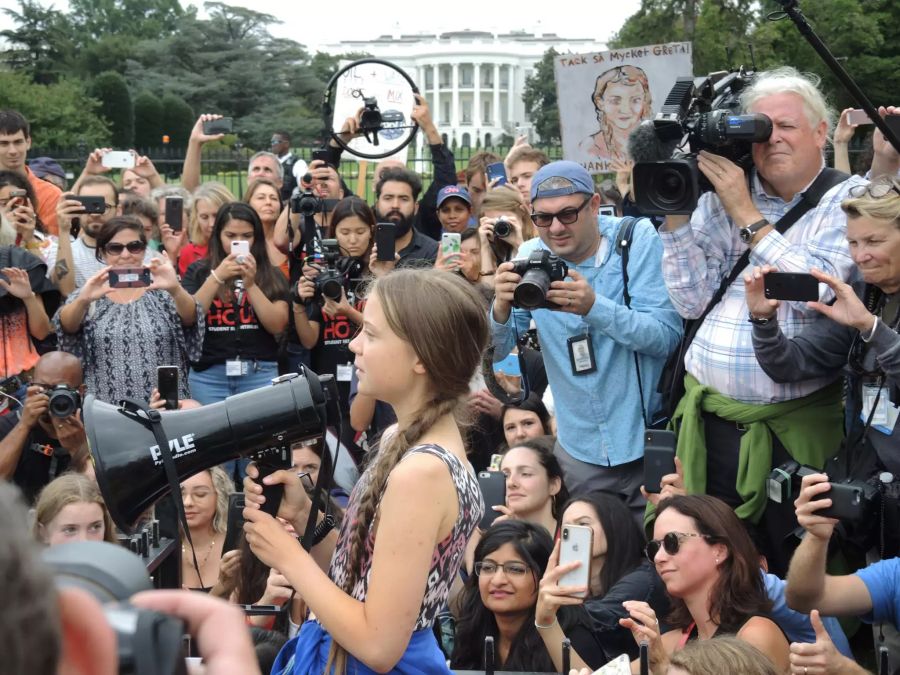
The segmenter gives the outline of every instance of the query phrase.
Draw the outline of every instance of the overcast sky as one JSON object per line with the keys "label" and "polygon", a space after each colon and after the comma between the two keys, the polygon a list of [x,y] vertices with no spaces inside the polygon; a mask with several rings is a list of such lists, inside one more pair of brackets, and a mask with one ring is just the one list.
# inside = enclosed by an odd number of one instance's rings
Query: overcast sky
{"label": "overcast sky", "polygon": [[[401,29],[403,33],[436,32],[465,29],[504,32],[521,29],[541,33],[556,33],[562,38],[588,38],[604,41],[620,28],[626,18],[639,8],[641,0],[569,0],[560,4],[473,0],[456,0],[433,2],[406,0],[346,0],[336,4],[289,2],[282,0],[244,0],[227,4],[247,6],[255,10],[273,15],[283,22],[271,30],[277,37],[291,37],[314,51],[319,45],[336,43],[345,40],[366,40]],[[68,0],[41,0],[42,4],[66,9]],[[0,8],[18,8],[17,0],[0,0]],[[8,17],[0,14],[0,29],[12,27]]]}

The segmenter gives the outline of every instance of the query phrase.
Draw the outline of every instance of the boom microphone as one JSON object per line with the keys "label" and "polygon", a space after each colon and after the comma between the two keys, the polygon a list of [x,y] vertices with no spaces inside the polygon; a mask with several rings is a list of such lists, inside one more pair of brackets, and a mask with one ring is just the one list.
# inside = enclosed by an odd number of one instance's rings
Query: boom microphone
{"label": "boom microphone", "polygon": [[682,137],[680,126],[676,124],[678,131],[677,135],[666,129],[661,129],[653,120],[644,120],[630,133],[628,141],[628,151],[631,158],[635,163],[644,162],[653,162],[669,160],[672,156]]}

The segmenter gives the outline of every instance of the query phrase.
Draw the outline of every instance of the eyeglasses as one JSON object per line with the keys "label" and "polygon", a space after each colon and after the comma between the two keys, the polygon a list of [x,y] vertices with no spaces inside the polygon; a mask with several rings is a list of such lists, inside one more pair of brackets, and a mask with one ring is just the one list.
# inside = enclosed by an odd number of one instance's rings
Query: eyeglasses
{"label": "eyeglasses", "polygon": [[888,182],[878,182],[854,186],[849,189],[848,193],[851,197],[858,198],[862,197],[866,195],[876,199],[884,197],[893,191],[900,195],[900,188],[892,181]]}
{"label": "eyeglasses", "polygon": [[536,227],[543,228],[550,227],[556,218],[562,225],[570,225],[576,222],[580,213],[591,200],[594,195],[589,195],[582,203],[579,207],[568,207],[554,214],[534,212],[529,216]]}
{"label": "eyeglasses", "polygon": [[105,246],[104,249],[107,254],[116,255],[121,255],[126,248],[129,253],[136,254],[143,253],[147,247],[147,243],[137,240],[124,244],[116,242],[110,243]]}
{"label": "eyeglasses", "polygon": [[521,577],[526,575],[529,571],[528,566],[520,562],[508,562],[501,565],[491,561],[483,561],[474,563],[474,570],[476,575],[480,576],[484,575],[490,577],[494,575],[498,569],[502,569],[505,575],[509,577]]}
{"label": "eyeglasses", "polygon": [[650,540],[647,544],[644,551],[647,558],[653,562],[661,547],[665,550],[668,555],[675,555],[679,552],[681,544],[686,538],[699,537],[709,541],[711,536],[695,533],[669,532],[661,539]]}

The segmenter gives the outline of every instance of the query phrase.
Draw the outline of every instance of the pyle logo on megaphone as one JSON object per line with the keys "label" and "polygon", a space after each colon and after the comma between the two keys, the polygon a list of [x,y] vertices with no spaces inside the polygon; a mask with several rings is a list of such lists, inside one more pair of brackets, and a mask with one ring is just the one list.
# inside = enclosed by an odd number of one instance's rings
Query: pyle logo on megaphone
{"label": "pyle logo on megaphone", "polygon": [[[169,448],[174,460],[179,458],[196,452],[195,437],[195,433],[191,433],[183,435],[179,438],[169,440]],[[153,445],[149,450],[155,465],[162,465],[162,459],[159,445]]]}

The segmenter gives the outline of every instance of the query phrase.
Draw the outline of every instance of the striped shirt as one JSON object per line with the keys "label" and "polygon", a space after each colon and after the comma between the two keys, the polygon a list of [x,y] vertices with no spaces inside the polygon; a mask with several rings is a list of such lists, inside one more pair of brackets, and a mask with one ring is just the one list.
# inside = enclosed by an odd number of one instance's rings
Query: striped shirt
{"label": "striped shirt", "polygon": [[[685,367],[699,382],[744,403],[765,404],[804,397],[828,384],[834,378],[822,378],[786,384],[774,383],[757,364],[752,343],[752,326],[748,321],[748,310],[744,295],[744,282],[742,273],[730,286],[722,299],[704,320],[685,356]],[[662,263],[664,280],[674,307],[685,319],[699,318],[721,283],[747,248],[739,236],[739,231],[714,191],[702,195],[688,225],[673,231],[660,230],[664,251]],[[816,207],[808,211],[783,235],[773,230],[761,239],[751,251],[749,266],[773,265],[780,271],[805,273],[814,267],[845,280],[849,279],[855,269],[846,240],[846,217],[839,205],[851,187],[866,181],[855,176],[828,191]],[[802,191],[789,201],[767,194],[754,169],[750,184],[751,198],[762,215],[773,224],[801,200]],[[789,339],[817,318],[818,313],[807,308],[805,303],[783,302],[778,310],[778,323]],[[830,290],[823,286],[822,301],[832,298]]]}

